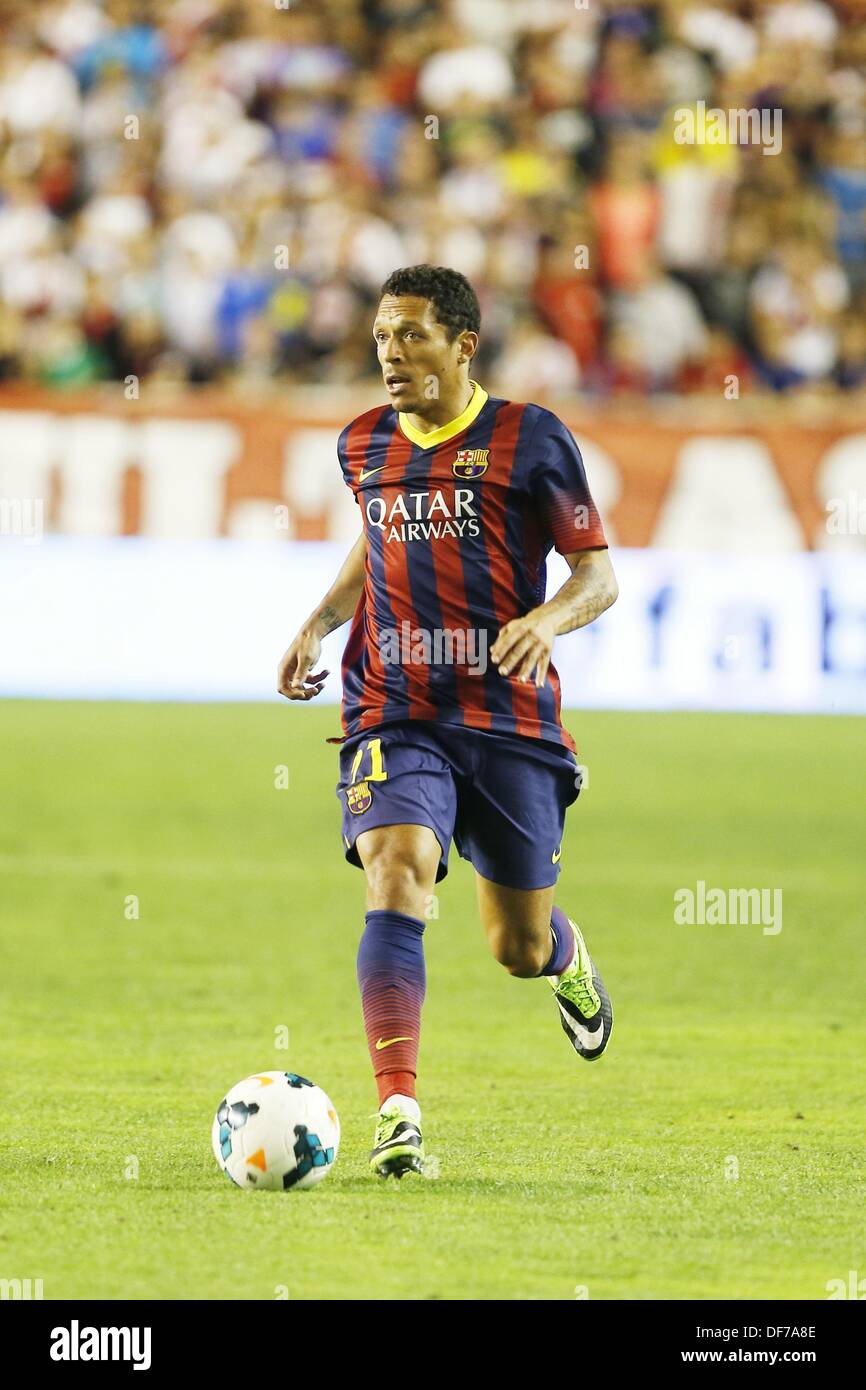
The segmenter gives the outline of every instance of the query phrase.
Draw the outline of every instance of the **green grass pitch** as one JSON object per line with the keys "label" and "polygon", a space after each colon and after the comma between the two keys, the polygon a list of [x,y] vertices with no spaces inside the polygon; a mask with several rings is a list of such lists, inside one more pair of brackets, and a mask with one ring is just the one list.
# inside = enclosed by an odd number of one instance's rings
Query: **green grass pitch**
{"label": "green grass pitch", "polygon": [[[428,978],[418,1088],[436,1177],[382,1183],[367,1173],[375,1101],[355,982],[355,950],[364,915],[362,876],[343,862],[335,794],[337,710],[302,706],[154,706],[12,702],[2,705],[0,895],[3,926],[0,965],[0,1278],[43,1279],[44,1298],[692,1299],[826,1299],[828,1280],[866,1274],[863,1192],[864,1055],[862,882],[866,743],[858,720],[659,714],[572,713],[569,718],[590,783],[568,817],[558,901],[581,922],[612,995],[617,1023],[607,1056],[590,1067],[568,1048],[546,983],[512,979],[489,957],[475,913],[473,871],[455,856],[426,935]],[[239,1193],[218,1171],[209,1148],[212,1112],[230,1084],[261,1069],[294,1069],[324,1085],[342,1116],[343,1146],[333,1174],[308,1194]],[[784,928],[674,924],[673,893],[702,879],[710,886],[782,888]],[[289,790],[275,788],[275,767],[288,766]],[[139,898],[139,920],[124,916],[129,894]],[[280,1027],[288,1028],[288,1051],[275,1046]]]}

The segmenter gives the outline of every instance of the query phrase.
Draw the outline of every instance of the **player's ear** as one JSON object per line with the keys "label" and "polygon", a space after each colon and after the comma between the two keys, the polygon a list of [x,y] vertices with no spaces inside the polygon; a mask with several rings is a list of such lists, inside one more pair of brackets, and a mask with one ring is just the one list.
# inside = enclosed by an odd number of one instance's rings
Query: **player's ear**
{"label": "player's ear", "polygon": [[461,363],[471,361],[477,351],[479,339],[479,335],[473,331],[467,330],[459,335],[459,340],[458,362]]}

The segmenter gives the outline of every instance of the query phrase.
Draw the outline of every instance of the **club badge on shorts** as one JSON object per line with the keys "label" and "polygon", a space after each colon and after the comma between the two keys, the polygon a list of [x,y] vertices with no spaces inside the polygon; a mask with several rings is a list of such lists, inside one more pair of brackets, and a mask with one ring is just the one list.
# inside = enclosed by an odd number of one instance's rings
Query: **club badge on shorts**
{"label": "club badge on shorts", "polygon": [[372,791],[367,782],[360,782],[349,787],[346,792],[347,805],[350,812],[356,815],[362,814],[369,809],[372,801]]}
{"label": "club badge on shorts", "polygon": [[486,472],[489,462],[489,449],[458,450],[451,468],[455,476],[467,480],[477,478]]}

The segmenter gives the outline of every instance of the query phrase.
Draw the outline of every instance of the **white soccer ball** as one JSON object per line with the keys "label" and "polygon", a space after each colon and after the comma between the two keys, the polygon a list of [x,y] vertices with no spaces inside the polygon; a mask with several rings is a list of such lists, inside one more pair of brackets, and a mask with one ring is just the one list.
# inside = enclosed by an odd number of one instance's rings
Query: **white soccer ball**
{"label": "white soccer ball", "polygon": [[267,1071],[250,1076],[233,1087],[218,1106],[212,1129],[212,1148],[219,1167],[238,1186],[248,1190],[271,1189],[292,1191],[312,1187],[323,1179],[336,1162],[340,1137],[340,1125],[336,1110],[323,1090],[295,1072]]}

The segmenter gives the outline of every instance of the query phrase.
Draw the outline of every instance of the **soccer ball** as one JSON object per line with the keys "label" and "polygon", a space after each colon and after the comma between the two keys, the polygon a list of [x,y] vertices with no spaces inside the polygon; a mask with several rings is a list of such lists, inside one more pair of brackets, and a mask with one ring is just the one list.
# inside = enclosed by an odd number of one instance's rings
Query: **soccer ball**
{"label": "soccer ball", "polygon": [[336,1161],[341,1134],[337,1113],[325,1092],[305,1078],[293,1072],[268,1071],[253,1075],[235,1085],[220,1103],[212,1127],[212,1148],[219,1167],[236,1185],[245,1189],[297,1190],[314,1186],[324,1178]]}

